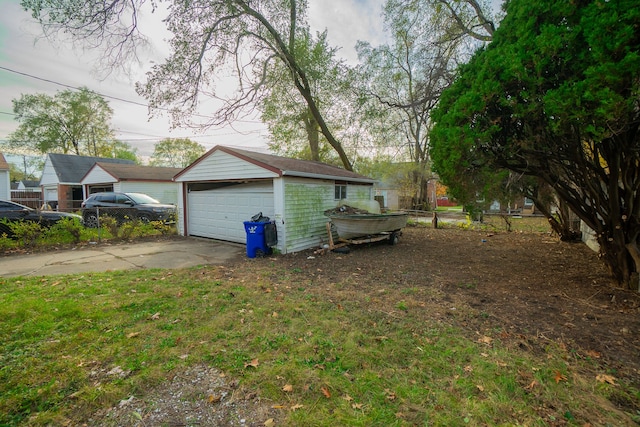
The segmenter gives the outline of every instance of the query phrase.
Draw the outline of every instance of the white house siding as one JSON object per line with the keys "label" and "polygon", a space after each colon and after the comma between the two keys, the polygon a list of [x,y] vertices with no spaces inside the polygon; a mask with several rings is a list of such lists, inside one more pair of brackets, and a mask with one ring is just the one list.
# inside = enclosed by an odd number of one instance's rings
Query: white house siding
{"label": "white house siding", "polygon": [[580,221],[580,229],[582,236],[582,240],[591,250],[595,252],[599,252],[600,246],[597,240],[595,231],[589,227],[582,221]]}
{"label": "white house siding", "polygon": [[[49,157],[47,156],[44,167],[40,183],[42,186],[53,185],[57,190],[58,178],[54,168]],[[57,201],[57,195],[56,198]]]}
{"label": "white house siding", "polygon": [[0,199],[5,200],[11,200],[10,175],[9,170],[0,170]]}
{"label": "white house siding", "polygon": [[110,184],[114,183],[118,180],[114,176],[110,174],[103,169],[99,167],[93,167],[89,173],[83,178],[81,183],[82,185],[101,184],[109,183]]}
{"label": "white house siding", "polygon": [[266,169],[255,165],[237,157],[221,151],[217,151],[205,158],[191,169],[187,171],[176,180],[182,182],[212,181],[223,180],[248,179],[263,178],[274,178],[279,175]]}
{"label": "white house siding", "polygon": [[[288,178],[284,184],[284,221],[286,225],[286,234],[282,250],[287,253],[317,247],[328,241],[326,226],[328,218],[323,214],[325,210],[331,209],[337,206],[340,201],[335,199],[335,181],[331,180],[305,179],[299,178]],[[372,200],[372,187],[363,185],[348,185],[347,190],[348,198],[354,200]]]}
{"label": "white house siding", "polygon": [[178,186],[182,185],[172,182],[155,182],[133,181],[122,181],[120,182],[114,183],[114,191],[119,192],[127,192],[144,193],[156,199],[162,203],[177,205],[178,203]]}

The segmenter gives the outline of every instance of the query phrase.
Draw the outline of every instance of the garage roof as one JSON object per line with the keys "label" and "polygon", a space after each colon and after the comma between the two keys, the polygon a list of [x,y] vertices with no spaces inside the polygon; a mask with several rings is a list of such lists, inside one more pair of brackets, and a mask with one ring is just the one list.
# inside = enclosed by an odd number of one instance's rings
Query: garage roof
{"label": "garage roof", "polygon": [[320,162],[288,158],[269,154],[223,146],[216,146],[174,177],[176,180],[181,176],[193,168],[196,168],[198,164],[218,151],[223,152],[260,167],[268,170],[280,176],[290,176],[310,178],[340,180],[374,184],[376,180],[344,169],[339,167]]}
{"label": "garage roof", "polygon": [[133,164],[125,164],[98,162],[86,173],[85,177],[96,168],[100,168],[112,176],[118,181],[166,181],[171,182],[173,178],[182,168],[144,166]]}

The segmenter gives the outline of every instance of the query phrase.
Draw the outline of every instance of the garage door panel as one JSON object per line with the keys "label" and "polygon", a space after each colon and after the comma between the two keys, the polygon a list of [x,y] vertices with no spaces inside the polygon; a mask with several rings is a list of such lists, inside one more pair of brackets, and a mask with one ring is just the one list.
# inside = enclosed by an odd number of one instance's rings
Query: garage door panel
{"label": "garage door panel", "polygon": [[273,189],[272,182],[237,185],[223,188],[201,191],[193,191],[187,194],[187,229],[189,235],[205,237],[242,243],[246,243],[246,235],[243,223],[259,212],[268,215],[273,211]]}

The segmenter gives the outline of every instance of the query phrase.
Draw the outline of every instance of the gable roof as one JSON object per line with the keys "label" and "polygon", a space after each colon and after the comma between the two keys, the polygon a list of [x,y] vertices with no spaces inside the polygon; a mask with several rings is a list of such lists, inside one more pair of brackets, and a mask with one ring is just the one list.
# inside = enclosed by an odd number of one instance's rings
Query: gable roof
{"label": "gable roof", "polygon": [[333,179],[374,184],[376,180],[339,167],[320,162],[314,161],[295,159],[257,152],[223,146],[216,146],[202,156],[189,166],[176,175],[174,180],[189,170],[195,167],[204,159],[208,157],[217,151],[221,151],[273,172],[281,176],[292,176],[310,178],[329,179]]}
{"label": "gable roof", "polygon": [[10,170],[10,167],[8,163],[4,157],[2,153],[0,153],[0,170]]}
{"label": "gable roof", "polygon": [[21,181],[25,188],[35,188],[39,187],[39,180],[23,180]]}
{"label": "gable roof", "polygon": [[83,177],[96,162],[128,164],[136,164],[130,160],[106,158],[51,153],[48,156],[60,183],[80,183]]}
{"label": "gable roof", "polygon": [[85,177],[95,168],[99,167],[119,181],[167,181],[171,182],[174,176],[182,170],[182,168],[159,167],[149,166],[143,166],[134,164],[110,163],[99,161],[85,174]]}

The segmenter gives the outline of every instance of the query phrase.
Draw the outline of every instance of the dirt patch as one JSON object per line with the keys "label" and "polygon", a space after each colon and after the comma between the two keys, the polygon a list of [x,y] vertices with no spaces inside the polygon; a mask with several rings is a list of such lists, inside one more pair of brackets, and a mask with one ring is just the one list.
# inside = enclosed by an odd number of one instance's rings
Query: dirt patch
{"label": "dirt patch", "polygon": [[555,341],[584,354],[599,358],[616,371],[638,378],[640,367],[640,339],[640,293],[618,288],[595,253],[581,243],[564,243],[546,233],[491,233],[453,229],[435,229],[423,227],[411,227],[405,229],[399,244],[393,247],[386,242],[353,246],[348,254],[334,254],[318,255],[308,252],[279,257],[278,262],[292,268],[303,268],[316,282],[328,285],[344,282],[348,278],[355,278],[358,293],[374,294],[382,288],[397,290],[413,289],[424,307],[429,306],[430,315],[443,317],[474,334],[497,330],[504,340],[512,339],[524,345],[530,340]]}
{"label": "dirt patch", "polygon": [[[427,320],[440,320],[463,328],[474,342],[480,336],[491,336],[507,345],[542,354],[546,345],[564,346],[573,357],[597,359],[605,370],[636,385],[640,384],[640,297],[638,293],[617,288],[596,254],[580,243],[564,243],[545,233],[492,233],[419,227],[405,229],[398,245],[393,246],[385,242],[352,246],[350,252],[318,254],[311,250],[293,254],[256,259],[241,259],[231,268],[234,279],[251,281],[258,270],[275,268],[293,273],[320,297],[335,301],[358,299],[362,307],[391,312],[398,310],[397,301],[406,298],[407,309],[420,311]],[[250,393],[243,392],[213,369],[197,365],[188,371],[176,373],[161,389],[148,391],[143,400],[133,399],[98,415],[92,422],[96,425],[149,425],[150,420],[176,423],[198,423],[205,419],[220,425],[264,426],[264,420],[276,416],[269,405]],[[183,402],[195,394],[214,398],[233,395],[233,399],[223,399],[228,404],[218,405],[215,413]],[[635,402],[624,401],[618,404],[632,413],[639,409]],[[141,417],[139,423],[132,415]]]}

